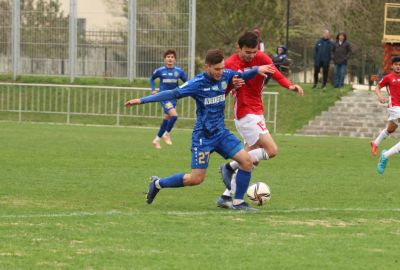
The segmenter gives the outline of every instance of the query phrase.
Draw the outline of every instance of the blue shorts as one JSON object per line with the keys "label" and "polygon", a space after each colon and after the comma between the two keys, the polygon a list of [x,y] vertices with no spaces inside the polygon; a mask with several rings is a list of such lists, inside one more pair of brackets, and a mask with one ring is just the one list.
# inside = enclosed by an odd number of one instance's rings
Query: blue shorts
{"label": "blue shorts", "polygon": [[226,159],[231,158],[236,155],[239,151],[243,149],[243,146],[240,140],[228,130],[226,129],[217,135],[211,138],[207,138],[203,136],[198,132],[194,132],[192,136],[192,160],[191,169],[204,169],[208,168],[209,159],[211,154],[215,151],[219,154]]}
{"label": "blue shorts", "polygon": [[167,101],[161,101],[160,103],[162,107],[165,114],[168,114],[168,111],[175,108],[176,106],[177,101],[175,100],[169,100]]}

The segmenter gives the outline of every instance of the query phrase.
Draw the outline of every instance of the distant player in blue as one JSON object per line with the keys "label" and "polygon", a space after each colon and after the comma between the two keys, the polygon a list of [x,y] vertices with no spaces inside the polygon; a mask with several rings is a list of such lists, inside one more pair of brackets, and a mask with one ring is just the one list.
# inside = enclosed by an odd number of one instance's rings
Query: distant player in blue
{"label": "distant player in blue", "polygon": [[242,200],[249,184],[253,165],[250,155],[244,150],[240,140],[233,135],[225,126],[224,121],[225,97],[225,90],[235,76],[241,77],[245,80],[249,80],[259,73],[264,74],[269,70],[267,66],[255,67],[243,73],[240,73],[224,69],[224,58],[222,50],[209,50],[205,60],[205,71],[181,86],[177,89],[162,92],[155,95],[130,100],[125,103],[126,106],[130,106],[172,99],[176,99],[191,96],[196,102],[196,114],[197,118],[192,135],[192,152],[191,173],[180,173],[164,178],[152,177],[147,196],[147,203],[151,204],[160,190],[164,188],[170,188],[183,187],[186,185],[199,185],[204,181],[211,153],[216,152],[226,159],[232,158],[240,164],[236,179],[237,183],[237,188],[233,203],[233,209],[244,210],[255,210]]}
{"label": "distant player in blue", "polygon": [[[175,50],[169,49],[164,54],[164,61],[165,65],[155,70],[149,80],[153,94],[167,90],[171,90],[177,88],[179,79],[186,83],[187,77],[183,70],[179,67],[175,66],[176,60],[176,54]],[[158,134],[152,142],[155,148],[159,149],[161,148],[160,141],[161,136],[167,144],[171,146],[172,142],[169,133],[170,133],[174,125],[177,120],[178,116],[176,109],[176,99],[171,99],[160,102],[164,112],[163,121],[161,124]],[[156,90],[154,81],[158,78],[160,80],[159,89],[160,90]]]}

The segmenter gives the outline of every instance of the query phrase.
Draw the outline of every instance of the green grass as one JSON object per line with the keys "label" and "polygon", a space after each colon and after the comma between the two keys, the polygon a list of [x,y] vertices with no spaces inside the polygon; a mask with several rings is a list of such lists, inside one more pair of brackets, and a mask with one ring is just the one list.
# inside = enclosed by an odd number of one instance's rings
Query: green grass
{"label": "green grass", "polygon": [[[174,130],[172,137],[175,144],[157,151],[150,146],[156,129],[91,127],[0,122],[0,269],[265,269],[400,269],[400,207],[399,157],[392,157],[384,176],[375,173],[376,158],[370,156],[367,140],[344,138],[321,138],[282,136],[275,137],[280,149],[279,157],[262,163],[254,170],[253,181],[266,181],[272,189],[272,200],[257,213],[240,213],[215,208],[215,200],[223,189],[217,170],[223,160],[216,154],[212,155],[207,179],[201,186],[178,189],[162,190],[152,205],[145,205],[143,192],[147,189],[148,176],[154,175],[165,176],[178,172],[186,172],[190,165],[190,130]],[[383,148],[393,145],[395,140],[384,141]]]}

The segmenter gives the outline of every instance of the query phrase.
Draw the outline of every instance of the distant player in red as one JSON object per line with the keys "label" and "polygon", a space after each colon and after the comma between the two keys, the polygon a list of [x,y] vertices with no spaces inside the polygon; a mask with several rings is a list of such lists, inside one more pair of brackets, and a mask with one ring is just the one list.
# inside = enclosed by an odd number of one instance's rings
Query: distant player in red
{"label": "distant player in red", "polygon": [[[267,160],[277,155],[278,150],[277,146],[265,125],[264,110],[262,95],[265,77],[258,75],[252,79],[245,82],[241,81],[235,86],[241,86],[231,90],[235,100],[234,104],[235,120],[235,124],[238,131],[244,139],[245,146],[252,158],[254,164],[258,164],[259,160]],[[239,51],[228,58],[225,62],[225,67],[237,71],[245,71],[255,66],[264,65],[270,65],[271,69],[269,75],[283,87],[294,91],[303,97],[304,91],[300,86],[294,84],[279,72],[273,64],[272,59],[258,49],[258,36],[253,32],[247,32],[240,36],[238,41]],[[231,208],[232,201],[231,196],[231,181],[233,173],[240,167],[237,162],[233,161],[220,166],[220,169],[226,189],[222,196],[217,200],[217,206],[225,208]]]}
{"label": "distant player in red", "polygon": [[[386,87],[389,97],[387,109],[389,115],[387,127],[381,131],[377,138],[373,141],[371,141],[371,146],[372,154],[375,155],[378,147],[380,143],[392,133],[396,130],[400,122],[400,56],[392,58],[392,66],[393,72],[383,77],[375,89],[376,94],[380,103],[385,103],[385,99],[381,92],[381,88]],[[383,174],[390,156],[400,153],[400,142],[388,150],[383,150],[381,154],[379,162],[377,168],[378,173]]]}

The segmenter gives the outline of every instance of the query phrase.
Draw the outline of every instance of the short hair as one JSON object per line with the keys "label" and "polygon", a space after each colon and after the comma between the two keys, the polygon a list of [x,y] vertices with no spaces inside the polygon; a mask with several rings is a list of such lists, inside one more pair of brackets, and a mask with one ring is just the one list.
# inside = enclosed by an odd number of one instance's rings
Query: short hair
{"label": "short hair", "polygon": [[205,63],[209,65],[213,65],[218,64],[222,62],[224,58],[224,54],[222,50],[220,49],[210,49],[212,50],[208,50],[205,59]]}
{"label": "short hair", "polygon": [[163,56],[165,59],[167,55],[173,54],[176,59],[176,51],[173,49],[169,49],[165,51]]}
{"label": "short hair", "polygon": [[249,48],[256,48],[258,45],[258,37],[256,33],[252,32],[249,31],[244,33],[239,37],[238,42],[239,47],[242,48],[245,46]]}
{"label": "short hair", "polygon": [[396,56],[392,58],[392,64],[399,62],[400,62],[400,56]]}

